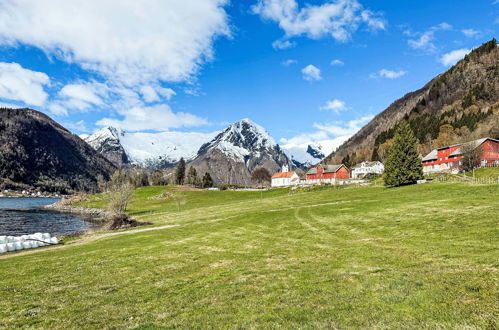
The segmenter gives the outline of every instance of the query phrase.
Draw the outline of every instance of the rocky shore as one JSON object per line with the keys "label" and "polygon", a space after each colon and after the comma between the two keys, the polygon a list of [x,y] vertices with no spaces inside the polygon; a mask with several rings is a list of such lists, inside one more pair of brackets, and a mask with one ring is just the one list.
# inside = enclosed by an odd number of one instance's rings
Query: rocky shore
{"label": "rocky shore", "polygon": [[48,209],[61,212],[67,213],[86,214],[101,218],[108,218],[114,215],[110,212],[105,210],[99,209],[79,207],[64,205],[59,204],[61,203],[54,203],[54,204],[43,206],[44,209]]}

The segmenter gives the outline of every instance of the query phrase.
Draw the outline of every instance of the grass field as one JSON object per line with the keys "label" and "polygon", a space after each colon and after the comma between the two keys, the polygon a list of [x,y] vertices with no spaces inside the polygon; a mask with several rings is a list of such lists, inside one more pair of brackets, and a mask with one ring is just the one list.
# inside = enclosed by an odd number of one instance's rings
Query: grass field
{"label": "grass field", "polygon": [[[175,328],[437,328],[498,328],[499,212],[499,185],[469,185],[462,183],[433,183],[390,189],[381,187],[345,188],[322,188],[292,193],[286,189],[265,192],[205,191],[173,191],[186,203],[178,209],[174,198],[154,199],[169,187],[148,187],[137,190],[128,212],[136,218],[154,222],[152,226],[179,225],[172,228],[110,237],[55,250],[0,259],[0,327],[79,328],[133,328],[140,329]],[[103,207],[106,202],[98,195],[86,206]]]}

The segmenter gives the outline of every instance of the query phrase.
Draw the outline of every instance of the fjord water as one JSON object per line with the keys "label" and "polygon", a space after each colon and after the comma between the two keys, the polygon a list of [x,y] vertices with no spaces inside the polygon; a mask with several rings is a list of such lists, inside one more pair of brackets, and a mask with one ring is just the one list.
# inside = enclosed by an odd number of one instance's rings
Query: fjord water
{"label": "fjord water", "polygon": [[86,215],[63,213],[49,210],[41,209],[40,206],[48,205],[57,201],[57,198],[26,198],[22,197],[16,198],[2,197],[0,200],[0,235],[9,235],[16,236],[28,234],[32,234],[38,232],[49,233],[52,235],[65,235],[83,231],[95,225],[92,217]]}

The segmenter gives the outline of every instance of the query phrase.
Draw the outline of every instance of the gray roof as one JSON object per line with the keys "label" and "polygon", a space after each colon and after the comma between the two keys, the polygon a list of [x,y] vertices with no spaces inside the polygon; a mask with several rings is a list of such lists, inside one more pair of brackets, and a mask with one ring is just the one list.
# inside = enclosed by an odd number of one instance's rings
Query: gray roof
{"label": "gray roof", "polygon": [[[483,138],[481,139],[480,139],[468,142],[463,144],[464,145],[475,145],[475,147],[477,147],[479,146],[487,140],[489,138]],[[462,154],[462,148],[460,145],[460,147],[453,151],[449,156],[457,156]]]}
{"label": "gray roof", "polygon": [[423,157],[422,161],[426,161],[435,160],[437,159],[437,153],[438,149],[433,149],[435,150],[432,150],[429,154],[424,157]]}

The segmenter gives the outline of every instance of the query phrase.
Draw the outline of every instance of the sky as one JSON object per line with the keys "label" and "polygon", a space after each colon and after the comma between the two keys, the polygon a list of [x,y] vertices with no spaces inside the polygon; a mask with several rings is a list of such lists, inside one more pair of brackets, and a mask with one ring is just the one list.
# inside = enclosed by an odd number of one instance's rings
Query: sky
{"label": "sky", "polygon": [[344,141],[395,100],[421,87],[432,78],[448,69],[472,49],[497,36],[499,28],[499,0],[422,1],[354,0],[309,1],[283,0],[105,0],[0,0],[0,105],[11,107],[28,107],[44,112],[76,134],[90,134],[101,127],[112,126],[131,132],[193,131],[198,132],[214,132],[241,118],[249,118],[266,128],[285,150],[302,147],[314,142],[322,145],[327,153]]}

